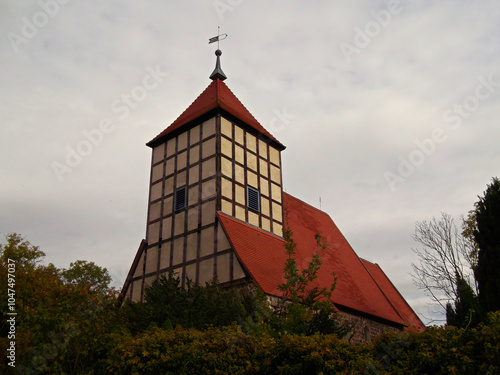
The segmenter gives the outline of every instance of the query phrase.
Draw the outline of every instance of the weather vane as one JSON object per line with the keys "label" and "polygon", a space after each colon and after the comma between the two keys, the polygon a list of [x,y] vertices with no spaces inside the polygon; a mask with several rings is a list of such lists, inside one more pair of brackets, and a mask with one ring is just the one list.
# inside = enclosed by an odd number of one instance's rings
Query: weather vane
{"label": "weather vane", "polygon": [[215,37],[209,38],[209,44],[216,42],[218,43],[217,45],[217,49],[219,49],[219,42],[227,38],[227,34],[220,34],[220,26],[218,26],[218,35]]}

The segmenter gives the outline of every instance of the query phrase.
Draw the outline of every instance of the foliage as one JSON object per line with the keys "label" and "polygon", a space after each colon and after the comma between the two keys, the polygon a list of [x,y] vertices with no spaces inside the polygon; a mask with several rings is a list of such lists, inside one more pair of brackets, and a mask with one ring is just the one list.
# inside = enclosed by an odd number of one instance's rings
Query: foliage
{"label": "foliage", "polygon": [[479,247],[477,265],[475,272],[478,284],[479,294],[479,300],[485,312],[500,310],[500,276],[498,272],[500,265],[500,180],[497,178],[493,178],[492,182],[476,204],[476,213],[477,227],[473,231],[475,239]]}
{"label": "foliage", "polygon": [[70,267],[61,271],[61,276],[66,284],[86,286],[87,285],[92,290],[105,291],[109,289],[109,285],[111,281],[111,277],[106,268],[102,268],[98,266],[93,262],[89,262],[84,260],[78,260],[75,262],[70,263]]}
{"label": "foliage", "polygon": [[467,329],[450,326],[446,327],[440,326],[430,327],[424,333],[396,334],[392,333],[381,335],[375,343],[372,355],[375,360],[373,364],[374,371],[367,373],[381,374],[500,374],[500,311],[489,315],[485,324],[479,325],[477,329]]}
{"label": "foliage", "polygon": [[140,332],[152,326],[171,328],[180,327],[187,328],[205,329],[210,326],[223,326],[238,322],[245,321],[253,312],[252,298],[248,296],[249,291],[245,289],[222,289],[215,279],[204,286],[193,283],[188,280],[184,288],[179,278],[170,273],[168,277],[162,276],[145,289],[145,303],[128,303],[124,306],[126,319],[128,320],[129,329],[133,332]]}
{"label": "foliage", "polygon": [[[71,373],[82,364],[82,354],[91,352],[98,343],[99,335],[107,331],[112,325],[116,299],[113,293],[94,293],[88,285],[66,285],[61,276],[61,271],[51,264],[47,266],[40,264],[44,253],[17,234],[11,234],[7,237],[7,245],[1,245],[0,270],[0,280],[7,280],[7,259],[15,259],[15,285],[9,286],[15,292],[16,330],[16,366],[21,373]],[[8,341],[7,335],[7,312],[6,283],[2,282],[0,286],[2,320],[0,328],[1,334],[0,345],[3,349]],[[2,361],[0,372],[7,373],[4,362]]]}
{"label": "foliage", "polygon": [[46,254],[40,250],[38,246],[33,246],[30,242],[25,240],[22,236],[16,233],[12,233],[5,236],[6,240],[6,244],[0,244],[0,257],[5,263],[9,259],[13,260],[18,267],[30,268],[33,269],[42,261]]}
{"label": "foliage", "polygon": [[465,281],[470,286],[475,287],[474,276],[471,268],[473,260],[471,254],[474,250],[474,243],[457,228],[452,217],[443,212],[440,221],[434,218],[430,221],[417,222],[413,239],[424,247],[421,249],[412,249],[418,256],[419,264],[412,264],[413,272],[412,276],[415,284],[429,295],[435,303],[439,304],[445,312],[447,305],[458,300],[459,296],[458,290],[459,280]]}
{"label": "foliage", "polygon": [[311,284],[317,279],[322,262],[320,254],[326,250],[326,244],[322,242],[321,236],[316,233],[316,249],[306,269],[299,270],[296,261],[296,246],[291,229],[287,223],[283,229],[283,235],[287,257],[284,269],[284,276],[285,282],[277,287],[282,291],[282,296],[276,308],[276,318],[272,322],[272,326],[276,331],[296,334],[309,335],[317,333],[331,334],[335,333],[342,337],[350,331],[351,327],[338,325],[336,318],[336,310],[331,297],[336,285],[336,277],[333,273],[331,286],[320,288]]}
{"label": "foliage", "polygon": [[[111,289],[106,293],[98,292],[88,285],[66,283],[60,270],[51,265],[46,266],[31,262],[40,258],[32,257],[33,252],[24,252],[28,258],[16,257],[19,265],[16,269],[16,307],[17,311],[16,342],[17,371],[26,374],[284,374],[500,374],[500,311],[488,314],[487,319],[475,328],[432,327],[421,333],[390,333],[382,335],[373,344],[353,345],[334,334],[313,334],[308,336],[292,334],[272,334],[260,323],[269,319],[269,310],[262,310],[265,300],[245,290],[235,291],[222,290],[214,283],[202,287],[189,284],[184,289],[174,277],[162,279],[159,284],[148,289],[149,303],[162,307],[166,311],[187,314],[189,324],[181,320],[163,321],[160,315],[156,316],[158,327],[143,328],[148,318],[138,323],[137,333],[131,332],[131,310],[147,304],[125,304],[122,309],[118,309],[116,296]],[[219,324],[224,325],[235,320],[233,313],[245,311],[238,325],[215,327],[200,323],[201,331],[194,328],[182,329],[181,324],[193,325],[196,318],[205,323],[210,315],[221,313]],[[190,308],[177,310],[162,294],[167,288],[177,303],[190,304]],[[233,309],[221,311],[206,301],[209,295],[219,303],[234,304]],[[16,240],[23,248],[10,247],[11,254],[20,254],[26,249],[34,249],[28,242]],[[9,340],[5,337],[6,327],[2,326],[0,341],[0,351],[6,352]],[[0,278],[6,280],[7,270],[2,251],[0,258]],[[304,298],[311,294],[304,287],[304,294],[297,294],[297,299],[308,306],[313,305]],[[299,281],[304,277],[313,277],[292,269],[291,275],[296,275]],[[0,365],[0,373],[9,373],[4,360]],[[5,283],[0,283],[0,292],[5,302]],[[194,314],[206,306],[206,316]],[[6,306],[2,305],[3,324],[5,320]],[[316,297],[316,291],[311,297],[311,302]]]}
{"label": "foliage", "polygon": [[238,326],[208,329],[204,331],[175,329],[171,330],[156,329],[134,337],[115,337],[108,346],[109,351],[105,364],[100,367],[110,374],[311,374],[495,374],[500,372],[500,313],[490,314],[488,321],[475,329],[461,329],[454,327],[432,327],[421,333],[385,333],[372,344],[352,345],[334,335],[317,335],[307,336],[289,334],[274,337],[265,332],[253,335],[244,334]]}
{"label": "foliage", "polygon": [[364,366],[363,355],[368,355],[368,349],[353,346],[333,335],[315,335],[310,337],[291,335],[286,335],[276,338],[266,333],[255,335],[247,335],[236,326],[222,328],[211,328],[205,331],[175,329],[168,331],[157,329],[120,343],[112,348],[106,362],[106,371],[110,374],[224,374],[334,374],[351,373],[350,368],[356,368],[358,373],[362,371]]}
{"label": "foliage", "polygon": [[447,325],[451,325],[462,328],[476,327],[481,322],[482,316],[482,310],[479,304],[478,298],[468,283],[464,280],[458,277],[457,286],[457,293],[458,297],[453,306],[450,304],[447,305],[446,315],[447,321]]}
{"label": "foliage", "polygon": [[[477,243],[473,232],[477,230],[476,210],[470,210],[466,218],[462,218],[462,235],[465,240],[469,242],[469,246],[470,251],[467,255],[467,260],[470,265],[472,270],[475,272],[477,267],[479,247]],[[477,290],[477,280],[476,281],[475,290]]]}

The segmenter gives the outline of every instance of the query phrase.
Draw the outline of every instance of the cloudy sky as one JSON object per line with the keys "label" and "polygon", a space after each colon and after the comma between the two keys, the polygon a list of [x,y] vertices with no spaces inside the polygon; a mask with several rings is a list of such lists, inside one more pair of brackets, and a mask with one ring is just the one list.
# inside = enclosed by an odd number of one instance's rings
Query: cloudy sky
{"label": "cloudy sky", "polygon": [[411,238],[416,223],[447,212],[457,218],[471,210],[493,176],[500,176],[500,42],[500,3],[458,0],[430,1],[268,1],[222,0],[133,1],[3,0],[0,15],[0,119],[0,233],[19,232],[47,253],[46,260],[62,268],[81,258],[109,269],[116,286],[121,286],[145,231],[149,172],[151,151],[144,145],[166,127],[211,83],[208,77],[214,68],[216,45],[207,43],[219,27],[229,36],[221,44],[223,69],[228,78],[225,82],[252,113],[287,148],[282,154],[285,191],[319,208],[329,213],[360,257],[379,263],[424,321],[434,316],[425,295],[412,284],[410,263],[418,261],[411,249],[418,245]]}

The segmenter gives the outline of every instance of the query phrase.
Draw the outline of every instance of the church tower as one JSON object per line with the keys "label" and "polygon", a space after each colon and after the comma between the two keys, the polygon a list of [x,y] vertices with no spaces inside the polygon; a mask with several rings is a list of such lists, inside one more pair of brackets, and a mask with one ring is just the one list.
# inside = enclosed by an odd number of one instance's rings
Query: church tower
{"label": "church tower", "polygon": [[218,213],[224,214],[263,230],[272,235],[281,237],[284,217],[281,164],[280,152],[286,148],[277,140],[257,121],[224,83],[226,76],[222,70],[220,62],[221,50],[216,50],[216,66],[210,77],[212,82],[173,123],[147,144],[152,150],[150,186],[147,221],[146,239],[142,241],[122,291],[125,297],[133,301],[143,301],[145,288],[161,275],[172,271],[179,276],[184,284],[187,278],[201,284],[215,278],[221,283],[234,283],[247,281],[250,276],[236,255],[220,222]]}
{"label": "church tower", "polygon": [[122,296],[134,302],[144,301],[144,290],[162,275],[174,272],[185,286],[187,280],[202,284],[215,278],[222,285],[252,285],[267,295],[271,303],[282,296],[283,270],[287,257],[282,231],[284,223],[284,206],[287,212],[287,225],[292,231],[296,243],[295,254],[297,264],[306,265],[317,251],[316,235],[320,235],[326,246],[321,255],[323,262],[314,286],[328,288],[333,284],[333,273],[338,281],[331,299],[337,309],[340,321],[353,324],[353,342],[362,342],[381,332],[411,330],[422,331],[425,326],[379,266],[359,257],[328,214],[284,192],[282,186],[281,151],[286,148],[257,121],[224,83],[226,76],[220,66],[221,51],[216,50],[216,66],[209,78],[213,81],[175,121],[147,144],[152,150],[152,154],[146,237],[140,245],[122,289]]}

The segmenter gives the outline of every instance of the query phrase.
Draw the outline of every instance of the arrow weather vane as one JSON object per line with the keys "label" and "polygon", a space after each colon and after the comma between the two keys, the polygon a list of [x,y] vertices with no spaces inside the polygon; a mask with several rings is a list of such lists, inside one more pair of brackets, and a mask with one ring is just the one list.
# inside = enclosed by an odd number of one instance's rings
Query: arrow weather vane
{"label": "arrow weather vane", "polygon": [[209,38],[209,44],[216,42],[218,43],[217,48],[218,50],[219,48],[219,41],[223,40],[227,38],[227,34],[220,34],[220,26],[218,26],[218,35],[215,37]]}

